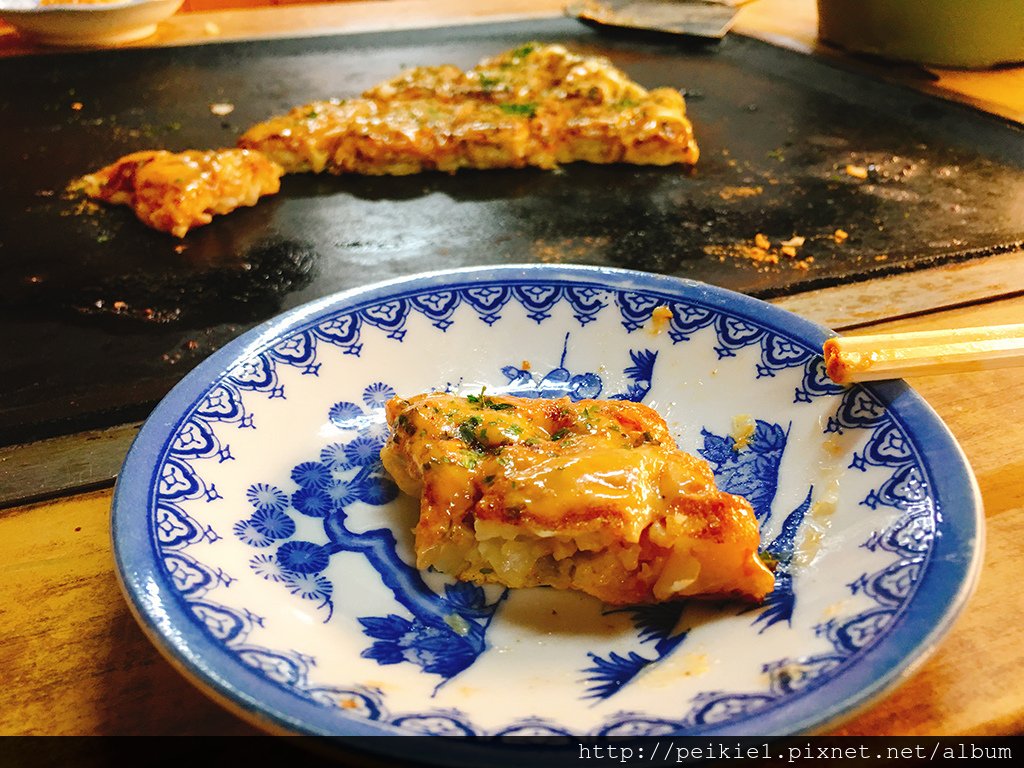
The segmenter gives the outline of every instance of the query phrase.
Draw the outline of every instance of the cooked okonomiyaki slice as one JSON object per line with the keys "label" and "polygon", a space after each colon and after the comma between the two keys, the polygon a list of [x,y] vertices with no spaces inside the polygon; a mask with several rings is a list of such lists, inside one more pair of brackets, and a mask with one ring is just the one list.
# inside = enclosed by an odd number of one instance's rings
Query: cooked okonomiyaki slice
{"label": "cooked okonomiyaki slice", "polygon": [[78,180],[73,186],[95,199],[131,207],[139,219],[150,227],[182,237],[192,228],[210,223],[214,215],[227,213],[241,206],[254,206],[261,196],[278,192],[283,169],[260,152],[243,149],[224,149],[213,151],[188,151],[177,153],[161,150],[132,153],[101,169]]}
{"label": "cooked okonomiyaki slice", "polygon": [[647,91],[603,58],[578,56],[557,45],[529,45],[486,60],[468,73],[451,66],[413,68],[365,92],[361,98],[313,102],[254,126],[239,139],[240,146],[265,152],[288,171],[403,175],[428,170],[455,171],[461,168],[490,168],[551,167],[580,160],[597,163],[621,162],[660,165],[696,163],[699,153],[681,93],[668,87]]}
{"label": "cooked okonomiyaki slice", "polygon": [[743,498],[718,491],[708,463],[677,448],[662,418],[649,407],[628,401],[552,400],[499,396],[460,396],[436,393],[389,401],[386,414],[392,432],[380,454],[385,467],[405,493],[420,497],[420,517],[415,529],[416,566],[438,570],[464,580],[518,587],[545,586],[581,590],[611,604],[658,602],[692,596],[724,596],[759,601],[774,588],[774,577],[758,556],[759,530],[751,505]]}

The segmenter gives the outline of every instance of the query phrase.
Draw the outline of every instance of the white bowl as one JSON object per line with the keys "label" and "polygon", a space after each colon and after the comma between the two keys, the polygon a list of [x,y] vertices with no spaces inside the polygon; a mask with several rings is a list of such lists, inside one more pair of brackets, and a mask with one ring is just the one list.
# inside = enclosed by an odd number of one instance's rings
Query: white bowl
{"label": "white bowl", "polygon": [[69,47],[83,47],[118,44],[142,39],[155,33],[158,23],[177,11],[184,0],[116,0],[94,4],[40,5],[40,0],[0,0],[0,17],[16,28],[23,36],[39,44]]}

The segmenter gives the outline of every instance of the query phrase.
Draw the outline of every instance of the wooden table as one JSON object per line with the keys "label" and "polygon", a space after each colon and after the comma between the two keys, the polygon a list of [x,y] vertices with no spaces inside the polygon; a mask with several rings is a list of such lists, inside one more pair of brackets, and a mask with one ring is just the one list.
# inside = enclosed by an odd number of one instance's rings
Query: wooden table
{"label": "wooden table", "polygon": [[[0,734],[252,734],[254,729],[205,698],[160,656],[132,619],[115,579],[109,531],[110,489],[36,505],[0,511],[0,623],[5,629],[0,651]],[[1024,632],[1018,623],[1024,604],[1014,571],[1024,537],[1024,407],[1018,393],[1024,391],[1024,368],[910,380],[951,428],[973,465],[986,506],[987,546],[981,583],[963,614],[932,655],[895,690],[834,732],[849,735],[990,735],[1024,733]],[[1024,322],[1024,254],[1012,253],[973,262],[792,296],[776,303],[839,329],[889,331]],[[279,35],[349,31],[542,16],[560,12],[561,0],[486,0],[467,12],[458,0],[369,2],[185,14],[163,25],[153,45]],[[1024,122],[1024,68],[978,73],[937,72],[934,79],[920,78],[920,71],[895,66],[888,75],[914,79],[927,89]],[[808,0],[764,0],[744,9],[739,30],[796,48],[814,48],[814,5]],[[11,35],[0,34],[0,55],[27,55],[35,51]]]}

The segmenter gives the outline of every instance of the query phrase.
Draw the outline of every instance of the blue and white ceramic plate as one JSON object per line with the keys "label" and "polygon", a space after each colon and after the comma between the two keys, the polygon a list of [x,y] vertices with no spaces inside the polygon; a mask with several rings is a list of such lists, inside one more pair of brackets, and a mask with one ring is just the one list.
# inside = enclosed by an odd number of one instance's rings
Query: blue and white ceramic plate
{"label": "blue and white ceramic plate", "polygon": [[[531,266],[435,273],[368,287],[303,306],[242,336],[195,369],[155,410],[126,459],[114,500],[113,531],[118,568],[130,602],[153,641],[202,689],[259,724],[277,731],[340,735],[407,734],[671,734],[764,735],[803,733],[828,727],[905,677],[946,631],[977,577],[983,532],[978,492],[962,453],[934,412],[902,382],[840,388],[825,378],[820,352],[828,331],[754,299],[697,283],[633,272],[583,267]],[[778,561],[776,590],[763,605],[691,602],[613,610],[590,597],[543,588],[513,591],[461,583],[414,569],[411,535],[418,503],[400,495],[377,457],[386,433],[382,406],[389,397],[440,389],[478,394],[481,389],[525,395],[640,399],[663,414],[682,448],[708,459],[722,488],[749,498],[761,523],[763,549]],[[733,439],[737,420],[757,427],[745,448]],[[671,309],[670,321],[651,321],[658,306]]]}

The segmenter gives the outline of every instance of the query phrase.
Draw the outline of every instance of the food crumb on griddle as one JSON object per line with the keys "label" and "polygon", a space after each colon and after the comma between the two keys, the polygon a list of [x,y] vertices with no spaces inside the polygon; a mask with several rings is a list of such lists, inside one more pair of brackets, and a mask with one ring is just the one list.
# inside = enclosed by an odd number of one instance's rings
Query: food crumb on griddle
{"label": "food crumb on griddle", "polygon": [[758,271],[765,271],[784,262],[796,270],[807,271],[815,260],[813,256],[798,258],[798,249],[804,245],[808,238],[800,235],[794,235],[774,246],[768,236],[758,232],[753,239],[753,243],[714,244],[704,246],[703,250],[706,255],[717,257],[721,263],[728,258],[744,260],[758,265]]}
{"label": "food crumb on griddle", "polygon": [[583,258],[593,253],[595,249],[603,249],[609,245],[610,238],[602,235],[592,236],[573,236],[552,240],[539,238],[533,243],[532,252],[543,263],[563,263]]}
{"label": "food crumb on griddle", "polygon": [[718,194],[721,199],[725,201],[729,201],[737,199],[753,197],[763,193],[763,186],[758,186],[754,187],[750,186],[727,186],[720,190]]}

